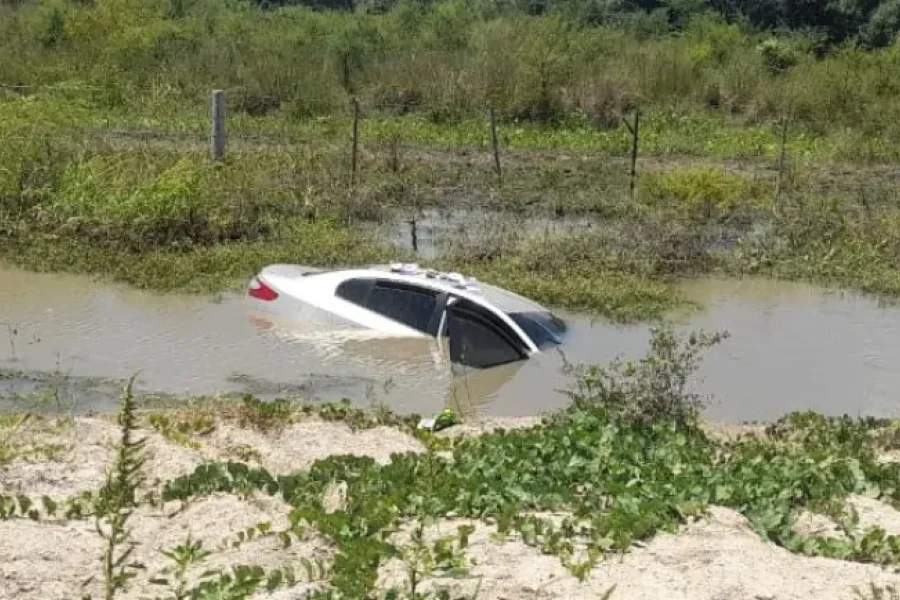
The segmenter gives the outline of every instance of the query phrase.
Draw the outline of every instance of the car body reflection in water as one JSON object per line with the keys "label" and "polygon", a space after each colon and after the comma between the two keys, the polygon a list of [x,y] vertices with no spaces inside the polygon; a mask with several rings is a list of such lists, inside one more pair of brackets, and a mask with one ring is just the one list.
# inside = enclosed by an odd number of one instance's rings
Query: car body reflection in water
{"label": "car body reflection in water", "polygon": [[306,353],[313,352],[323,361],[335,363],[352,363],[355,368],[379,374],[379,379],[388,383],[392,380],[415,378],[420,386],[425,406],[432,406],[437,390],[442,389],[448,405],[463,416],[475,414],[511,381],[527,361],[520,361],[485,369],[464,366],[451,361],[448,338],[393,336],[361,327],[347,326],[345,322],[338,327],[327,328],[332,324],[327,312],[306,310],[303,317],[266,314],[253,312],[248,319],[262,333],[276,337],[280,342],[303,347]]}

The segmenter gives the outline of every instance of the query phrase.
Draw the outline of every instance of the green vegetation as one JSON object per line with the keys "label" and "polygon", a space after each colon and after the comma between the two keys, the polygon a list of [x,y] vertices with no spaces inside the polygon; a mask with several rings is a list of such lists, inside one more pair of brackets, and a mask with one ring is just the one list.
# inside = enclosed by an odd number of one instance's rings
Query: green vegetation
{"label": "green vegetation", "polygon": [[[844,125],[868,134],[896,128],[895,50],[867,51],[866,46],[890,46],[900,22],[890,22],[896,2],[816,4],[733,3],[721,11],[717,2],[675,3],[650,1],[604,7],[605,19],[574,14],[558,6],[537,17],[500,3],[404,1],[361,6],[350,14],[297,7],[263,10],[243,2],[212,3],[199,0],[109,0],[88,4],[60,0],[46,4],[26,3],[3,9],[0,56],[9,57],[0,69],[0,81],[13,86],[58,86],[57,100],[78,98],[67,111],[31,115],[32,107],[15,103],[6,109],[7,120],[17,113],[29,124],[62,125],[180,122],[182,131],[206,118],[206,98],[212,87],[233,91],[233,110],[247,123],[260,116],[272,127],[310,127],[309,117],[345,114],[351,94],[385,116],[418,114],[438,128],[422,134],[430,138],[445,123],[481,117],[489,104],[508,119],[586,129],[618,127],[621,112],[638,106],[652,115],[648,132],[670,129],[708,142],[713,131],[725,132],[734,115],[736,126],[780,117],[787,107],[814,132],[832,131],[832,142],[848,141]],[[877,14],[882,20],[883,41],[875,44],[865,22]],[[775,32],[775,23],[789,23],[795,30]],[[738,9],[748,14],[744,20],[722,12]],[[711,122],[698,136],[688,135],[702,122]],[[481,126],[471,132],[480,140],[487,139]],[[763,127],[754,134],[775,142]],[[87,94],[77,94],[78,86],[88,86]],[[600,8],[588,2],[584,10]]]}
{"label": "green vegetation", "polygon": [[[571,407],[545,416],[539,425],[469,437],[440,437],[420,431],[427,443],[424,452],[395,454],[387,465],[360,456],[338,455],[317,461],[307,470],[277,476],[239,462],[210,462],[163,485],[160,501],[188,503],[214,493],[281,496],[290,506],[290,527],[280,531],[265,523],[240,532],[233,542],[238,545],[257,536],[275,536],[287,546],[317,530],[335,547],[334,560],[319,564],[308,562],[271,569],[250,565],[210,571],[190,590],[184,575],[189,564],[199,564],[217,550],[190,540],[166,552],[173,565],[156,583],[169,586],[175,598],[247,598],[258,589],[275,589],[311,579],[328,585],[312,593],[314,598],[374,598],[377,569],[395,557],[404,562],[408,583],[388,598],[426,598],[419,584],[437,575],[466,576],[466,549],[474,528],[464,523],[453,534],[430,542],[424,530],[439,520],[471,518],[493,524],[499,539],[515,537],[560,559],[575,576],[584,579],[595,565],[662,531],[672,531],[713,504],[733,508],[747,517],[761,537],[800,554],[890,565],[900,562],[900,539],[877,527],[862,530],[846,499],[861,494],[900,507],[900,463],[881,461],[882,453],[900,447],[900,423],[870,418],[829,418],[813,413],[792,413],[757,432],[730,437],[714,436],[698,417],[701,404],[686,388],[703,352],[722,337],[701,332],[682,338],[666,328],[654,330],[649,354],[636,363],[590,367],[574,375]],[[120,450],[113,487],[93,499],[120,499],[67,513],[70,518],[120,511],[129,506],[140,477],[137,456]],[[264,431],[293,422],[304,410],[284,401],[269,406],[247,398],[228,418],[246,419],[247,425]],[[842,536],[811,537],[798,531],[797,518],[805,511],[828,515],[841,527]],[[368,426],[402,422],[391,415],[360,417],[365,412],[339,405],[318,413]],[[42,518],[32,502],[24,497],[2,497],[0,516]],[[132,447],[137,420],[132,403],[124,403],[122,448]],[[347,486],[341,506],[327,508],[324,498],[335,483]],[[412,532],[406,546],[389,536],[400,528]],[[565,514],[559,523],[539,516],[546,511]],[[449,592],[438,592],[436,598],[450,598]],[[197,418],[190,411],[178,419]]]}
{"label": "green vegetation", "polygon": [[280,399],[272,401],[262,401],[249,394],[237,399],[191,400],[189,408],[182,405],[166,411],[140,411],[142,421],[175,443],[187,444],[208,434],[220,424],[229,423],[243,429],[250,429],[265,433],[279,432],[289,425],[313,418],[328,422],[342,422],[355,431],[379,426],[389,426],[398,428],[412,435],[426,435],[416,428],[420,419],[418,415],[397,415],[382,408],[378,411],[371,411],[353,406],[349,400],[332,403],[309,403]]}
{"label": "green vegetation", "polygon": [[97,531],[105,541],[102,562],[102,571],[105,600],[114,600],[118,592],[124,591],[134,576],[134,566],[128,561],[135,548],[127,523],[139,504],[138,490],[143,483],[142,469],[146,459],[144,449],[146,439],[135,439],[136,424],[134,399],[131,393],[133,378],[127,385],[123,395],[119,423],[121,431],[121,439],[117,447],[116,459],[108,470],[104,484],[99,493],[95,509]]}
{"label": "green vegetation", "polygon": [[[897,504],[900,500],[895,483],[899,465],[877,462],[878,451],[896,444],[895,435],[872,436],[889,424],[872,420],[828,419],[812,414],[793,414],[770,426],[764,435],[722,441],[709,436],[697,420],[693,399],[683,393],[683,380],[692,373],[699,351],[715,342],[715,336],[682,341],[665,331],[655,333],[652,353],[637,365],[608,372],[608,386],[590,385],[599,377],[583,377],[573,391],[572,408],[546,417],[542,425],[522,430],[501,431],[455,442],[451,458],[431,452],[396,455],[387,467],[365,458],[338,456],[317,462],[308,472],[279,477],[235,463],[204,465],[193,474],[168,483],[162,498],[187,500],[217,491],[234,492],[248,487],[283,496],[293,507],[292,520],[315,527],[338,546],[331,581],[342,597],[370,597],[379,563],[396,552],[383,536],[402,522],[428,523],[447,516],[483,518],[496,524],[501,534],[519,534],[525,541],[561,558],[574,573],[584,575],[606,555],[627,550],[633,542],[673,528],[711,503],[732,507],[748,516],[761,535],[796,552],[854,560],[896,563],[897,540],[879,530],[855,532],[851,521],[846,521],[848,540],[803,537],[793,529],[802,508],[841,516],[842,501],[849,493],[865,493]],[[326,513],[320,501],[327,486],[336,481],[347,482],[347,504],[341,511]],[[531,514],[540,511],[565,511],[571,515],[559,526]],[[587,558],[575,560],[574,543],[587,544]],[[657,402],[641,390],[666,394],[671,401]],[[461,528],[457,542],[464,549],[467,532]]]}
{"label": "green vegetation", "polygon": [[[593,3],[482,3],[465,0],[389,2],[303,6],[185,0],[100,0],[90,3],[56,0],[50,3],[6,2],[0,13],[0,257],[31,269],[89,272],[153,290],[207,292],[240,286],[260,266],[274,262],[332,265],[410,258],[366,228],[376,220],[408,218],[426,208],[471,209],[473,227],[490,212],[515,229],[515,235],[488,235],[485,243],[457,242],[439,262],[558,306],[589,310],[619,321],[654,318],[685,302],[672,284],[679,278],[714,273],[748,273],[813,280],[899,298],[896,171],[888,165],[900,157],[900,54],[894,41],[900,22],[897,2],[826,4],[685,2]],[[208,95],[212,88],[225,89],[229,140],[227,159],[215,165],[208,157]],[[595,227],[575,234],[544,234],[525,218],[552,219],[560,216],[590,218]],[[641,112],[638,172],[633,195],[628,175],[631,134],[622,121]],[[488,108],[498,117],[502,180],[493,169]],[[357,173],[350,172],[354,98],[360,114]]]}
{"label": "green vegetation", "polygon": [[[0,468],[15,461],[40,460],[54,460],[64,450],[60,444],[41,443],[30,438],[25,432],[26,426],[30,421],[41,418],[29,413],[9,414],[0,414]],[[59,425],[64,425],[63,421]]]}

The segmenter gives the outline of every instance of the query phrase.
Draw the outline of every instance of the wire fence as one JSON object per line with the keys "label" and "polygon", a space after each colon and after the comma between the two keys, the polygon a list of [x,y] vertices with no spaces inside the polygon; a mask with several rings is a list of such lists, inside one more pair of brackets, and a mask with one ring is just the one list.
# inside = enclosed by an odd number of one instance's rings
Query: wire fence
{"label": "wire fence", "polygon": [[[2,142],[80,146],[81,156],[137,152],[149,170],[153,160],[171,165],[173,156],[189,155],[215,164],[221,176],[205,183],[201,194],[238,213],[242,222],[338,211],[351,220],[379,223],[383,235],[415,247],[439,230],[455,230],[459,237],[482,225],[481,243],[489,243],[497,225],[488,215],[501,212],[513,233],[520,228],[563,231],[591,228],[597,221],[621,218],[640,193],[641,176],[667,172],[673,165],[656,157],[642,158],[642,140],[648,127],[639,111],[620,115],[619,126],[580,133],[583,139],[594,136],[616,141],[603,151],[572,151],[563,144],[557,152],[530,152],[506,148],[506,132],[517,126],[493,107],[486,107],[482,121],[469,119],[462,134],[451,140],[436,141],[432,131],[422,135],[415,123],[400,118],[386,125],[382,115],[406,115],[407,103],[367,103],[354,99],[344,106],[329,105],[332,119],[249,116],[229,106],[229,90],[214,90],[204,111],[188,107],[176,128],[164,127],[166,120],[110,115],[105,124],[95,114],[91,124],[60,122],[1,133]],[[765,182],[776,204],[784,202],[790,191],[816,183],[792,178],[788,122],[779,124],[777,161],[738,165],[740,176]],[[717,182],[689,181],[686,185],[697,187],[655,201],[693,203],[699,215],[713,221],[723,202]],[[889,197],[890,177],[881,188],[832,178],[821,185],[837,186],[856,196],[863,211],[897,202]],[[726,234],[735,217],[724,216],[710,236],[733,237],[743,232],[739,227]],[[43,90],[39,87],[0,85],[20,95]],[[682,157],[679,167],[692,161],[702,166],[718,161]],[[60,87],[64,91],[104,90],[87,86]],[[466,215],[461,223],[454,221],[453,212]]]}
{"label": "wire fence", "polygon": [[[189,118],[173,119],[170,124],[163,119],[136,119],[123,124],[121,115],[107,117],[104,125],[96,125],[96,117],[91,124],[55,122],[50,126],[38,120],[34,128],[21,123],[11,132],[0,133],[4,141],[33,141],[44,136],[58,142],[67,141],[110,144],[121,143],[159,144],[162,149],[168,144],[185,151],[195,151],[204,144],[212,160],[220,164],[231,154],[271,150],[277,153],[300,152],[303,146],[320,153],[339,152],[347,155],[343,161],[348,170],[347,177],[351,186],[359,182],[359,172],[368,157],[363,154],[389,156],[388,162],[396,163],[401,149],[412,149],[422,158],[422,153],[433,152],[443,157],[448,152],[478,152],[484,154],[469,161],[488,162],[499,186],[503,186],[506,164],[505,133],[500,123],[500,112],[491,107],[485,107],[483,127],[479,130],[477,122],[469,119],[463,131],[443,138],[431,131],[423,133],[401,122],[393,122],[371,132],[363,132],[363,126],[370,117],[407,115],[411,107],[404,103],[363,103],[354,98],[345,109],[335,108],[334,100],[304,99],[306,105],[321,103],[337,119],[327,124],[315,119],[276,118],[270,119],[250,117],[240,110],[230,110],[227,90],[214,90],[210,96],[208,115],[204,118],[198,117],[198,111],[188,111]],[[637,112],[629,118],[623,115],[620,127],[628,132],[628,146],[625,152],[600,151],[607,155],[619,155],[631,161],[627,171],[630,177],[629,187],[633,192],[637,175],[638,148],[640,141],[640,118]],[[42,91],[47,88],[0,84],[0,88],[24,93]],[[81,93],[87,90],[102,90],[91,85],[53,88]]]}

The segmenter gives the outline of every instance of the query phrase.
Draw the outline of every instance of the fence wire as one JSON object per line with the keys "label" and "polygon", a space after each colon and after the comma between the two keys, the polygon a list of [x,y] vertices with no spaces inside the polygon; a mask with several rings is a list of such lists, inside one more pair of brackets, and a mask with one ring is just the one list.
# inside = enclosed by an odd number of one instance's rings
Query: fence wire
{"label": "fence wire", "polygon": [[[622,115],[619,127],[579,131],[580,145],[553,144],[554,129],[535,130],[536,144],[513,143],[526,123],[517,123],[487,106],[484,114],[453,124],[436,123],[402,103],[352,101],[336,105],[333,100],[302,99],[307,106],[320,105],[328,117],[283,114],[254,117],[229,105],[229,96],[241,91],[225,90],[225,119],[217,125],[210,105],[185,111],[185,117],[128,115],[113,110],[89,122],[28,120],[28,109],[0,127],[0,198],[20,197],[3,214],[17,214],[34,196],[52,192],[83,208],[113,201],[125,204],[150,194],[177,208],[162,210],[168,220],[194,232],[199,218],[230,222],[232,229],[272,238],[293,234],[274,225],[279,221],[337,216],[405,247],[448,245],[469,253],[495,254],[526,231],[550,238],[586,234],[615,239],[622,253],[653,245],[668,264],[696,262],[697,247],[727,247],[741,239],[765,234],[787,215],[796,221],[805,220],[809,196],[839,196],[843,218],[872,219],[900,207],[894,170],[873,168],[862,177],[837,178],[826,172],[796,168],[785,135],[776,161],[767,155],[739,160],[708,157],[643,155],[643,137],[657,134],[639,114]],[[40,87],[0,85],[17,93],[40,93]],[[224,152],[214,146],[218,135],[224,139]],[[86,86],[65,89],[103,91]]]}

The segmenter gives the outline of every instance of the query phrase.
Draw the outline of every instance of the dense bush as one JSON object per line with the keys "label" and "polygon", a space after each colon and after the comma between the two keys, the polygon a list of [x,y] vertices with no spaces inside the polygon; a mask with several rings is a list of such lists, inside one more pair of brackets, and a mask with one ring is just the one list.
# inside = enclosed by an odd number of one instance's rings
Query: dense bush
{"label": "dense bush", "polygon": [[[865,47],[890,47],[900,24],[896,2],[841,5],[747,4],[740,19],[715,3],[683,2],[610,4],[550,2],[538,9],[534,3],[510,5],[459,0],[425,3],[415,0],[366,5],[351,13],[286,7],[264,10],[244,2],[213,3],[208,0],[101,0],[89,4],[57,0],[4,8],[0,26],[0,83],[31,86],[82,82],[91,87],[89,101],[110,111],[205,114],[207,93],[212,86],[228,89],[232,111],[257,116],[281,111],[290,118],[303,118],[345,110],[351,93],[392,115],[420,111],[437,122],[480,114],[490,104],[504,117],[558,124],[577,122],[606,126],[620,124],[621,114],[639,106],[667,109],[710,108],[754,119],[778,116],[790,107],[799,118],[822,125],[872,123],[875,128],[896,121],[898,54],[893,48],[872,53],[852,47],[855,39]],[[775,30],[781,24],[791,25],[792,31]]]}

